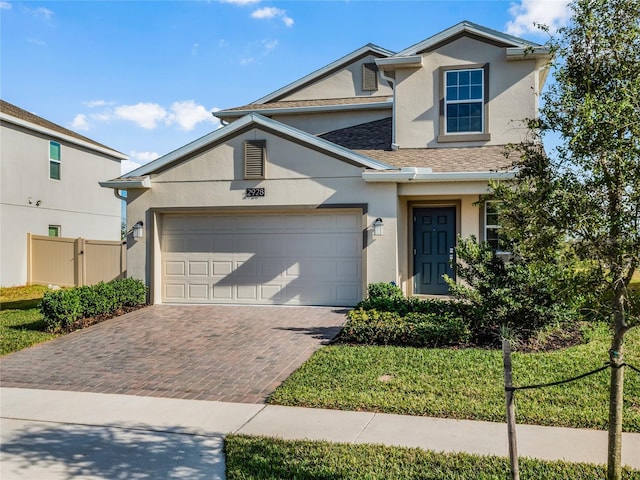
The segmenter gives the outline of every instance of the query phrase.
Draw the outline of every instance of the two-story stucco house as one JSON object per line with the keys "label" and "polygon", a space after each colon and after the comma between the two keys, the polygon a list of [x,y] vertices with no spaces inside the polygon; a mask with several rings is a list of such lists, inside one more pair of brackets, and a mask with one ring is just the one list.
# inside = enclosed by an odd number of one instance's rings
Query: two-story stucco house
{"label": "two-story stucco house", "polygon": [[523,140],[526,131],[522,120],[536,116],[538,95],[546,77],[547,50],[538,45],[464,21],[396,54],[370,44],[248,105],[214,113],[227,125],[122,177],[101,183],[106,187],[126,190],[129,227],[141,221],[146,234],[128,247],[128,274],[146,280],[154,303],[235,303],[313,305],[353,305],[363,297],[368,283],[394,281],[409,295],[448,293],[442,274],[454,275],[450,265],[457,236],[473,236],[494,241],[497,224],[494,209],[476,205],[489,192],[488,181],[509,176],[503,151],[506,144]]}
{"label": "two-story stucco house", "polygon": [[121,162],[126,156],[112,149],[0,99],[0,282],[2,286],[24,285],[27,281],[27,234],[73,237],[104,240],[119,240],[121,229],[121,201],[110,192],[100,187],[98,181],[119,175]]}

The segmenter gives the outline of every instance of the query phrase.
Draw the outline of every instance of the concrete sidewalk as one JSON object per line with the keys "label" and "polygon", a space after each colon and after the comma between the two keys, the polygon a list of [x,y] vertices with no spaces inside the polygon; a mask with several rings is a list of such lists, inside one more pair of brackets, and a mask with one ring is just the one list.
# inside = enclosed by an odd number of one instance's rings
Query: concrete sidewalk
{"label": "concrete sidewalk", "polygon": [[[0,388],[1,439],[0,476],[3,480],[35,478],[54,480],[80,477],[87,479],[137,478],[146,479],[175,478],[202,479],[206,478],[225,479],[223,440],[228,433],[274,436],[290,439],[326,440],[349,443],[370,443],[416,447],[438,451],[507,456],[506,424],[369,413],[205,401],[30,389]],[[607,433],[600,431],[519,425],[517,431],[519,456],[573,462],[606,463]],[[640,470],[640,434],[625,433],[623,441],[623,464]]]}

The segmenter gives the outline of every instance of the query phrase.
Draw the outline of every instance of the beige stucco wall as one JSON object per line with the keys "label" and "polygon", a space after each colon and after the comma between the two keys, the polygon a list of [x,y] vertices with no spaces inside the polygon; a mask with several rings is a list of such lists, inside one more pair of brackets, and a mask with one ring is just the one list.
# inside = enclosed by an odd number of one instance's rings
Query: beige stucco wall
{"label": "beige stucco wall", "polygon": [[[536,94],[536,71],[544,65],[542,60],[527,60],[507,61],[505,48],[496,46],[466,37],[462,37],[435,50],[423,54],[423,64],[421,68],[399,69],[396,73],[396,142],[403,148],[444,147],[490,145],[499,145],[520,141],[524,138],[525,128],[521,121],[526,118],[533,118],[536,114],[537,101]],[[440,84],[442,80],[441,67],[478,65],[489,63],[489,77],[488,132],[492,136],[488,142],[438,143],[440,106]]]}
{"label": "beige stucco wall", "polygon": [[376,57],[371,54],[356,61],[352,64],[307,86],[303,89],[294,92],[287,96],[280,99],[289,101],[298,100],[321,99],[346,98],[358,96],[389,96],[393,94],[391,87],[384,81],[378,80],[378,91],[362,91],[362,63],[373,63]]}
{"label": "beige stucco wall", "polygon": [[[397,235],[395,227],[397,212],[397,190],[395,184],[366,184],[361,177],[362,167],[354,166],[303,146],[255,129],[216,146],[174,167],[152,176],[152,188],[146,191],[129,190],[127,216],[130,228],[139,220],[143,220],[146,228],[146,238],[128,242],[128,276],[145,280],[152,287],[153,301],[159,301],[160,273],[160,260],[159,236],[163,212],[176,211],[208,213],[233,211],[251,213],[266,211],[286,213],[312,210],[319,207],[346,207],[366,204],[369,212],[363,216],[362,225],[367,231],[367,245],[363,252],[363,292],[367,281],[397,281]],[[245,139],[265,139],[267,143],[267,180],[243,180],[243,143]],[[378,216],[385,220],[385,236],[374,237],[369,227]],[[265,187],[266,195],[260,198],[244,198],[245,188],[256,186]]]}
{"label": "beige stucco wall", "polygon": [[[26,234],[48,235],[48,225],[60,225],[62,235],[66,237],[83,237],[89,239],[120,240],[121,203],[110,190],[99,187],[98,182],[120,176],[120,161],[61,140],[3,122],[0,131],[1,156],[0,185],[0,253],[0,284],[5,286],[26,284],[27,278]],[[49,179],[49,140],[61,143],[61,180]]]}

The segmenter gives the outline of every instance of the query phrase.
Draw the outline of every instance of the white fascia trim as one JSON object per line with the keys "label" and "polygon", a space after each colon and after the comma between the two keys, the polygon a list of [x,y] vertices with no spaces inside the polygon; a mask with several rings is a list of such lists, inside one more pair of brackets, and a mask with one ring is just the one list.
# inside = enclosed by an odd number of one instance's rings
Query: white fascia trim
{"label": "white fascia trim", "polygon": [[403,167],[400,171],[386,172],[363,172],[362,177],[365,182],[370,183],[382,182],[391,183],[415,183],[440,182],[488,181],[493,180],[505,180],[514,178],[516,171],[494,172],[489,171],[471,172],[434,172],[429,168]]}
{"label": "white fascia trim", "polygon": [[181,158],[210,144],[227,137],[231,137],[234,133],[250,125],[254,125],[277,131],[283,134],[297,139],[304,143],[345,158],[370,169],[379,170],[393,169],[393,167],[356,153],[351,150],[314,136],[300,130],[255,113],[251,113],[219,129],[128,173],[120,178],[134,177],[147,175]]}
{"label": "white fascia trim", "polygon": [[495,31],[467,21],[463,21],[441,32],[398,53],[396,56],[403,56],[415,54],[416,52],[425,50],[434,45],[436,45],[464,31],[492,40],[517,46],[537,46],[537,44],[510,35]]}
{"label": "white fascia trim", "polygon": [[310,82],[319,77],[341,66],[348,63],[370,51],[384,56],[391,56],[395,53],[372,44],[368,44],[345,56],[305,76],[300,79],[285,86],[253,102],[259,104],[266,103],[285,94],[290,91]]}
{"label": "white fascia trim", "polygon": [[218,118],[241,117],[253,113],[257,113],[261,115],[270,115],[301,114],[317,112],[351,111],[364,110],[373,110],[388,109],[393,107],[393,101],[387,101],[383,102],[348,104],[317,106],[278,108],[268,108],[257,110],[259,111],[249,109],[245,110],[221,111],[214,112],[213,115]]}
{"label": "white fascia trim", "polygon": [[549,47],[543,46],[537,47],[511,47],[506,49],[506,56],[507,60],[526,60],[528,59],[551,58],[550,51]]}
{"label": "white fascia trim", "polygon": [[[423,59],[422,55],[412,55],[410,56],[399,56],[388,58],[376,59],[375,63],[380,67],[385,69],[404,68],[412,68],[421,67],[423,63]],[[387,67],[393,67],[391,68],[385,68]]]}
{"label": "white fascia trim", "polygon": [[29,122],[4,113],[0,112],[0,119],[10,123],[42,133],[53,138],[57,138],[76,145],[98,152],[102,153],[120,160],[126,160],[130,157],[126,155],[111,149],[102,147],[96,145],[76,138]]}
{"label": "white fascia trim", "polygon": [[135,189],[146,189],[151,188],[151,180],[149,176],[145,176],[145,177],[138,180],[120,180],[116,179],[102,182],[98,182],[101,187],[106,188],[111,188],[120,190]]}

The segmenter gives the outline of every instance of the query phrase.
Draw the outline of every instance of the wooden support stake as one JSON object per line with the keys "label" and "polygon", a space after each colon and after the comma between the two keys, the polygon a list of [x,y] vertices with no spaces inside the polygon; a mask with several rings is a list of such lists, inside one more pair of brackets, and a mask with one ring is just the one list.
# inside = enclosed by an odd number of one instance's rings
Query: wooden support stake
{"label": "wooden support stake", "polygon": [[519,470],[516,435],[516,429],[514,393],[511,389],[512,385],[511,347],[508,340],[502,339],[504,375],[507,425],[508,427],[508,440],[511,475],[511,480],[519,480]]}

